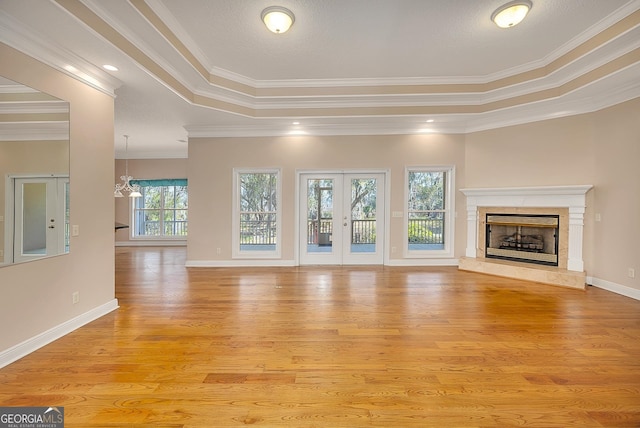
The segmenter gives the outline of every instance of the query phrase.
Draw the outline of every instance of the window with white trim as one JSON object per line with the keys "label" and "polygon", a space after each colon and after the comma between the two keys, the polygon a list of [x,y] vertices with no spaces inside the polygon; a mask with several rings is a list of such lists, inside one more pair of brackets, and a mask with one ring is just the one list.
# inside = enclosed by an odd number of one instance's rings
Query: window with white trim
{"label": "window with white trim", "polygon": [[407,254],[414,257],[452,256],[454,199],[452,193],[454,188],[453,183],[454,171],[453,167],[412,167],[406,169],[406,201],[407,205],[405,218],[406,248]]}
{"label": "window with white trim", "polygon": [[156,239],[186,239],[187,235],[188,205],[188,188],[186,179],[164,179],[160,180],[132,180],[131,183],[139,185],[142,196],[134,199],[132,206],[132,219],[131,232],[133,238]]}
{"label": "window with white trim", "polygon": [[234,174],[234,205],[233,226],[233,256],[238,257],[271,258],[280,256],[281,217],[280,212],[280,171],[275,169],[247,170],[235,169]]}

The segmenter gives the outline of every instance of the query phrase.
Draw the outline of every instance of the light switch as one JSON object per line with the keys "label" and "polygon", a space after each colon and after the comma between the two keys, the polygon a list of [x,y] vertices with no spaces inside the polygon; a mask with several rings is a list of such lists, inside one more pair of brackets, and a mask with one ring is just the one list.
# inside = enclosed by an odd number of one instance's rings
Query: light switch
{"label": "light switch", "polygon": [[79,236],[79,225],[72,225],[72,236]]}

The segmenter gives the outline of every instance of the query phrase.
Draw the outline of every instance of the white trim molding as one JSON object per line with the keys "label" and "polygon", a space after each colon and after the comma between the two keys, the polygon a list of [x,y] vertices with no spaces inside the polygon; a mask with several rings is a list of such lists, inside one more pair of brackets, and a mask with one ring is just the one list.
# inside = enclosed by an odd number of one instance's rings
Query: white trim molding
{"label": "white trim molding", "polygon": [[33,337],[26,340],[19,344],[0,352],[0,368],[4,367],[14,362],[48,344],[97,319],[119,308],[117,298],[50,329]]}
{"label": "white trim molding", "polygon": [[585,269],[582,255],[584,218],[586,203],[586,193],[594,186],[590,185],[576,185],[571,186],[518,187],[502,188],[478,188],[460,189],[467,198],[467,236],[466,257],[476,258],[476,250],[479,246],[478,239],[478,207],[522,207],[569,208],[569,234],[567,270],[581,272]]}
{"label": "white trim molding", "polygon": [[603,279],[591,277],[587,277],[587,283],[595,287],[599,288],[634,299],[640,301],[640,290],[608,281]]}
{"label": "white trim molding", "polygon": [[298,266],[294,260],[278,259],[239,259],[235,260],[187,260],[185,264],[186,267],[291,267]]}
{"label": "white trim molding", "polygon": [[138,240],[120,241],[116,241],[115,244],[116,247],[140,247],[177,246],[187,246],[187,240]]}

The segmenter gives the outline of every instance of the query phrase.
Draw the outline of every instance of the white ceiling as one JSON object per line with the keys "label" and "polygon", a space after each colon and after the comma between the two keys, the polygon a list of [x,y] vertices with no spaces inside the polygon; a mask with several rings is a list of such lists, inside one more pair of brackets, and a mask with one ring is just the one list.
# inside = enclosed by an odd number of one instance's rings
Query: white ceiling
{"label": "white ceiling", "polygon": [[[46,0],[0,0],[0,40],[60,69],[73,65],[77,71],[67,72],[92,80],[95,86],[116,95],[116,157],[124,156],[124,134],[129,134],[129,157],[186,157],[188,136],[249,136],[303,134],[382,134],[424,132],[466,132],[591,111],[640,95],[640,64],[635,53],[640,49],[639,0],[533,0],[533,8],[523,23],[511,29],[498,29],[490,20],[491,13],[507,0]],[[270,34],[259,19],[262,9],[275,4],[289,8],[296,15],[292,30],[282,35]],[[617,29],[615,35],[600,40],[600,33],[610,27]],[[99,67],[107,63],[120,67],[118,72],[106,72]],[[624,19],[631,21],[620,31]]]}

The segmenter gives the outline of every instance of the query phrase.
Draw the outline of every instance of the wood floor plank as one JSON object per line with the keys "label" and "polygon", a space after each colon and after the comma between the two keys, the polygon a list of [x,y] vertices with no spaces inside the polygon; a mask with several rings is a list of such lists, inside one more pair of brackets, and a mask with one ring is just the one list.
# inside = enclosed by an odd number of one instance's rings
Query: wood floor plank
{"label": "wood floor plank", "polygon": [[146,427],[193,428],[237,426],[336,427],[640,427],[640,302],[592,287],[579,291],[461,271],[453,267],[385,267],[185,268],[185,248],[116,248],[116,294],[121,308],[0,370],[0,406],[65,406],[66,427]]}

